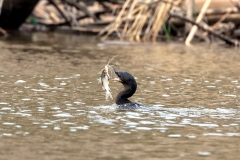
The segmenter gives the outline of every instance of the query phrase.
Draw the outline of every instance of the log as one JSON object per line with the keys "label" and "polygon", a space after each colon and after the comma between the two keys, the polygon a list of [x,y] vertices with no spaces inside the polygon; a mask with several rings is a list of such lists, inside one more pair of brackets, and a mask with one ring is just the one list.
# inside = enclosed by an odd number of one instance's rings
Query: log
{"label": "log", "polygon": [[[223,22],[233,22],[237,24],[240,24],[240,14],[229,14],[225,19]],[[215,22],[219,20],[222,16],[223,15],[210,15],[206,16],[206,17],[209,22]]]}
{"label": "log", "polygon": [[[222,8],[220,9],[229,8],[235,7],[231,2],[230,0],[212,0],[211,5],[210,3],[209,8],[217,9]],[[205,2],[205,0],[195,0],[195,5],[196,9],[195,7],[196,10],[200,10],[203,6]],[[185,1],[184,7],[186,7],[187,6],[187,2]]]}
{"label": "log", "polygon": [[0,17],[0,27],[2,27],[4,29],[18,29],[20,26],[26,19],[31,13],[35,6],[38,2],[40,0],[4,0],[2,6],[2,11]]}
{"label": "log", "polygon": [[[236,24],[240,24],[240,14],[230,14],[228,15],[227,15],[225,19],[222,21],[223,23],[232,22]],[[206,15],[204,19],[205,20],[211,25],[216,23],[216,22],[220,20],[223,15],[221,14],[217,15]],[[170,23],[171,23],[178,26],[183,26],[184,24],[185,23],[181,20],[173,17],[170,19]]]}
{"label": "log", "polygon": [[222,15],[226,13],[239,13],[238,8],[234,7],[232,8],[220,8],[214,9],[216,8],[210,8],[206,10],[205,15],[217,15],[221,14]]}
{"label": "log", "polygon": [[183,16],[173,12],[169,12],[170,16],[181,19],[182,20],[186,21],[193,24],[194,25],[195,25],[201,29],[208,32],[213,35],[224,41],[228,44],[234,46],[239,46],[239,42],[237,40],[233,40],[221,34],[219,34],[213,31],[212,28],[211,28],[206,25],[202,25],[198,23],[197,23],[193,20],[187,19],[187,18]]}

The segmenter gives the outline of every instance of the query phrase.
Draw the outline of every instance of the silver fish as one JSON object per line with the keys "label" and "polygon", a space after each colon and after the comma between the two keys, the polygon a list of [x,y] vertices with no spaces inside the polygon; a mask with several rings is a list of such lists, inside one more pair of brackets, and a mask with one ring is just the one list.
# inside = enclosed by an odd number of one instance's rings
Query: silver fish
{"label": "silver fish", "polygon": [[110,65],[109,65],[112,60],[116,57],[118,56],[114,56],[113,58],[108,61],[107,65],[105,65],[105,67],[100,71],[101,77],[98,79],[99,83],[102,83],[102,89],[105,90],[106,94],[106,100],[108,100],[109,96],[112,100],[113,99],[112,95],[110,91],[109,82],[110,77],[108,71],[109,67],[113,70],[112,66]]}
{"label": "silver fish", "polygon": [[106,94],[106,100],[108,100],[109,96],[112,100],[113,99],[112,95],[110,91],[109,82],[110,77],[108,73],[108,66],[107,64],[104,68],[103,70],[102,68],[101,77],[98,79],[100,84],[101,82],[102,84],[102,89],[105,90]]}

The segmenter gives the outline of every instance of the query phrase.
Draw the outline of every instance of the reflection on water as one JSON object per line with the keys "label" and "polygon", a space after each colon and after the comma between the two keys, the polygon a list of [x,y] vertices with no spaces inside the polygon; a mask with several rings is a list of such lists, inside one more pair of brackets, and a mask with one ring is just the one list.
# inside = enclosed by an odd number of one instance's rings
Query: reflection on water
{"label": "reflection on water", "polygon": [[[126,45],[114,45],[107,43],[99,43],[91,37],[62,35],[56,34],[31,34],[16,37],[0,42],[1,51],[0,76],[0,134],[1,144],[0,159],[152,159],[201,159],[205,156],[209,159],[238,159],[240,148],[238,140],[240,136],[239,124],[240,120],[240,114],[239,93],[240,89],[239,76],[240,55],[238,50],[232,49],[226,49],[216,46],[196,46],[188,48],[180,44]],[[111,57],[119,55],[113,62],[116,69],[127,71],[133,74],[138,83],[138,91],[130,100],[152,107],[159,107],[158,111],[141,110],[121,112],[114,110],[114,100],[106,101],[101,86],[97,83],[98,73]],[[121,84],[112,82],[110,86],[114,97],[123,88]]]}

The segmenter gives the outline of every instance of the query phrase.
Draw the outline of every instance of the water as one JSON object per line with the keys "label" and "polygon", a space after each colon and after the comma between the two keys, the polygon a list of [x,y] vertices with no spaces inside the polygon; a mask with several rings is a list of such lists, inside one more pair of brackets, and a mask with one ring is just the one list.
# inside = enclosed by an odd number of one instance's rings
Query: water
{"label": "water", "polygon": [[[240,88],[239,77],[240,55],[238,50],[220,47],[216,45],[210,46],[195,45],[194,47],[186,47],[180,44],[126,45],[119,44],[99,43],[91,37],[36,33],[12,37],[0,43],[1,52],[0,75],[0,159],[24,159],[48,160],[57,159],[151,159],[170,159],[174,160],[181,159],[215,159],[222,160],[239,158],[240,145],[238,140],[240,136],[239,124],[240,120],[240,109],[239,96]],[[131,100],[152,107],[159,107],[160,111],[131,111],[121,112],[114,110],[114,100],[105,101],[105,93],[97,82],[98,72],[102,69],[109,58],[119,55],[113,62],[116,69],[130,72],[138,81],[138,90]],[[120,83],[112,82],[110,86],[114,97],[123,88]]]}

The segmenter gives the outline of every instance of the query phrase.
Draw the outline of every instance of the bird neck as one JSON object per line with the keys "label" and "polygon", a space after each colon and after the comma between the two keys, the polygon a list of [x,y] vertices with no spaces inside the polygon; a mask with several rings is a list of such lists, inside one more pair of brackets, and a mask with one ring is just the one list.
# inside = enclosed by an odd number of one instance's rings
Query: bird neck
{"label": "bird neck", "polygon": [[117,96],[116,100],[116,104],[119,104],[130,103],[131,101],[127,99],[130,97],[134,94],[137,88],[137,85],[135,81],[134,83],[129,85],[123,84],[124,86],[124,90],[120,92]]}

